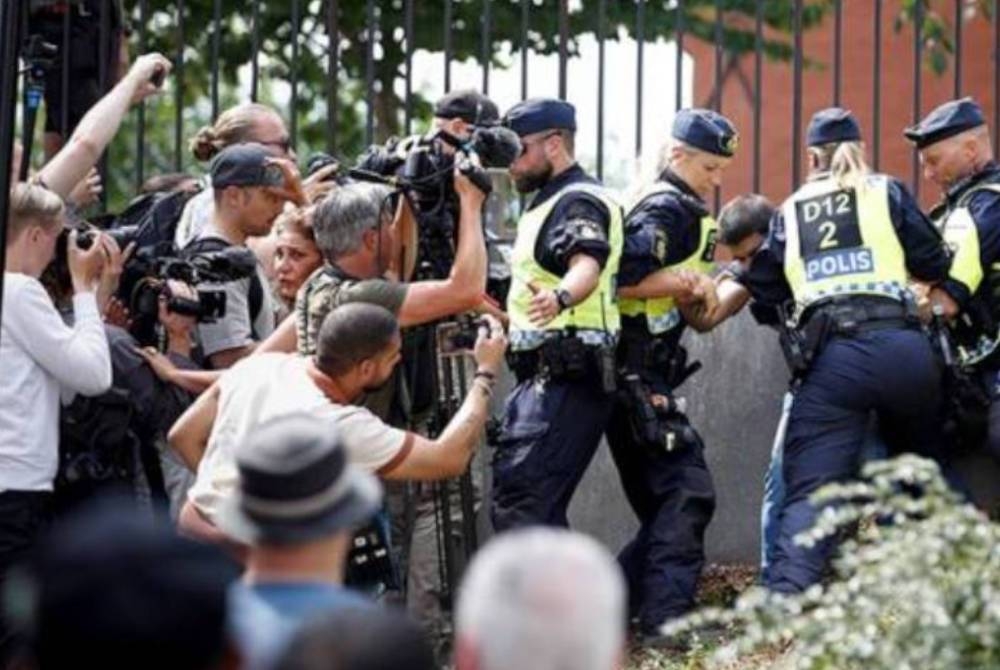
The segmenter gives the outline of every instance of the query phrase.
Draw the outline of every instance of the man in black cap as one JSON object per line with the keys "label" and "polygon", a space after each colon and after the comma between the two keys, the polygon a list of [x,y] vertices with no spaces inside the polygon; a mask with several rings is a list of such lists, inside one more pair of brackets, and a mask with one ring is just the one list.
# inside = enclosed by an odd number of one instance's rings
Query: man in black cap
{"label": "man in black cap", "polygon": [[639,634],[653,638],[665,620],[685,614],[693,605],[696,586],[704,561],[704,533],[715,507],[714,485],[703,456],[703,443],[677,405],[675,390],[696,368],[687,365],[687,352],[679,343],[687,322],[681,310],[696,301],[711,302],[716,292],[708,272],[712,269],[717,227],[705,203],[732,160],[739,138],[730,120],[708,109],[683,109],[676,115],[660,178],[640,191],[626,215],[624,244],[619,279],[623,331],[617,353],[626,389],[611,419],[608,440],[627,497],[641,524],[635,537],[618,556],[628,579],[631,615],[638,619]]}
{"label": "man in black cap", "polygon": [[793,373],[793,397],[784,446],[785,497],[781,504],[778,534],[764,582],[772,591],[799,593],[818,581],[835,543],[829,539],[810,547],[799,545],[794,538],[813,525],[819,512],[809,497],[823,485],[855,477],[870,413],[877,414],[880,436],[892,454],[908,450],[940,460],[943,448],[939,421],[940,373],[929,342],[921,330],[907,282],[912,277],[936,286],[946,281],[950,259],[940,237],[900,181],[868,170],[858,123],[846,109],[830,108],[816,113],[809,124],[807,139],[811,171],[806,183],[787,200],[772,220],[769,234],[740,279],[758,303],[780,311],[788,327],[781,339]]}
{"label": "man in black cap", "polygon": [[[214,218],[197,237],[181,251],[188,258],[233,247],[245,247],[247,238],[268,235],[274,220],[288,200],[300,205],[306,201],[294,162],[273,157],[263,145],[251,143],[228,146],[213,158],[210,169],[215,202]],[[219,285],[202,284],[202,288],[225,291],[225,315],[215,322],[198,324],[198,335],[202,353],[210,367],[223,370],[248,354],[274,330],[275,313],[266,277],[258,261],[255,275]]]}
{"label": "man in black cap", "polygon": [[508,168],[518,192],[535,194],[521,216],[512,255],[512,281],[507,303],[510,322],[511,361],[518,383],[508,401],[506,415],[493,462],[492,524],[498,531],[535,524],[568,526],[566,511],[573,492],[597,448],[612,409],[615,374],[613,356],[620,320],[615,297],[615,281],[622,241],[621,208],[608,191],[574,162],[575,110],[571,104],[557,99],[532,99],[517,104],[506,113],[503,123],[521,137],[522,153]]}
{"label": "man in black cap", "polygon": [[916,125],[904,131],[905,136],[914,143],[919,151],[924,177],[942,189],[943,200],[931,210],[930,217],[955,253],[949,279],[943,287],[930,290],[930,300],[938,311],[949,319],[951,333],[958,347],[961,364],[975,368],[978,387],[970,389],[978,397],[980,409],[989,401],[988,447],[994,458],[1000,459],[1000,403],[994,402],[1000,395],[1000,238],[1000,166],[995,162],[990,133],[979,105],[969,97],[945,103],[935,109]]}
{"label": "man in black cap", "polygon": [[465,89],[451,92],[436,101],[434,108],[434,128],[440,130],[444,130],[461,139],[467,139],[475,127],[488,127],[497,125],[500,121],[499,112],[496,104],[488,97],[472,89]]}
{"label": "man in black cap", "polygon": [[336,430],[309,412],[276,417],[260,425],[236,453],[239,481],[237,493],[223,502],[216,520],[225,533],[248,546],[245,574],[232,595],[235,628],[251,667],[268,667],[301,623],[320,613],[347,608],[374,607],[364,596],[343,587],[345,568],[354,530],[366,524],[378,512],[383,493],[376,477],[352,464]]}

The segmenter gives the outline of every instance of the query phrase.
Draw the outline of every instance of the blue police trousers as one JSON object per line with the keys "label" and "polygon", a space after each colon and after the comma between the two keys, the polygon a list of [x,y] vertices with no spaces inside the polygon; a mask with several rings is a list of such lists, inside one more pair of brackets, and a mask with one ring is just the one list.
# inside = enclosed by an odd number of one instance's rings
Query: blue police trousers
{"label": "blue police trousers", "polygon": [[715,488],[704,458],[701,438],[693,430],[693,443],[683,445],[670,452],[654,452],[635,441],[630,429],[627,405],[618,403],[606,435],[627,498],[640,523],[638,532],[619,554],[618,559],[625,573],[628,589],[630,615],[638,619],[640,633],[654,635],[664,622],[687,613],[693,606],[698,581],[705,562],[704,535],[715,508]]}
{"label": "blue police trousers", "polygon": [[818,511],[808,498],[825,484],[847,480],[857,476],[870,412],[876,412],[881,437],[891,456],[907,451],[944,462],[944,447],[941,431],[941,371],[926,337],[916,329],[886,328],[849,337],[834,337],[822,350],[794,396],[786,434],[783,469],[786,494],[779,515],[779,528],[771,563],[764,584],[776,592],[801,592],[820,579],[835,544],[831,538],[810,548],[797,545],[793,539],[814,524]]}
{"label": "blue police trousers", "polygon": [[598,448],[612,410],[614,397],[601,389],[596,378],[577,381],[543,379],[535,377],[520,382],[507,400],[504,420],[492,462],[493,484],[490,509],[492,523],[496,531],[533,525],[568,527],[567,509],[574,492]]}

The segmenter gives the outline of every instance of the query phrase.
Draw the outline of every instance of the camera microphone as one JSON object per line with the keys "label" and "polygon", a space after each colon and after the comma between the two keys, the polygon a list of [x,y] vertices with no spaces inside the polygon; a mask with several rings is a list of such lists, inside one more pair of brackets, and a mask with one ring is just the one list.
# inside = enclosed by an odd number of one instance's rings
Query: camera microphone
{"label": "camera microphone", "polygon": [[240,279],[252,276],[256,272],[257,260],[255,255],[249,248],[233,246],[216,252],[198,255],[192,259],[203,273],[224,277],[233,280]]}
{"label": "camera microphone", "polygon": [[484,168],[507,168],[520,156],[522,149],[521,141],[518,135],[510,129],[499,126],[476,128],[469,144],[478,155]]}

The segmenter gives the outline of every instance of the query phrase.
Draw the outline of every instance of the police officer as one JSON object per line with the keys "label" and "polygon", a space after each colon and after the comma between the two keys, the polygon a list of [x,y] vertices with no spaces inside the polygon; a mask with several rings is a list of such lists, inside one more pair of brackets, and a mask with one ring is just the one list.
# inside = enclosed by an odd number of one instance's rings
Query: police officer
{"label": "police officer", "polygon": [[493,464],[492,522],[497,531],[533,524],[568,526],[566,511],[571,497],[598,446],[612,409],[614,384],[614,347],[620,324],[614,288],[622,242],[622,216],[620,206],[598,182],[587,175],[574,159],[575,109],[570,103],[553,99],[533,99],[517,104],[506,113],[504,123],[521,137],[523,151],[508,170],[520,193],[536,192],[520,219],[512,255],[512,282],[507,303],[510,324],[511,362],[518,383],[509,398]]}
{"label": "police officer", "polygon": [[667,164],[657,181],[640,191],[626,218],[624,248],[620,271],[622,331],[617,360],[624,371],[623,388],[608,431],[609,446],[629,502],[641,524],[636,536],[618,555],[629,584],[630,611],[638,620],[639,635],[653,638],[664,621],[684,614],[693,606],[696,585],[704,563],[704,533],[715,509],[715,490],[705,462],[701,438],[689,424],[686,416],[676,407],[675,390],[695,368],[688,368],[686,350],[678,343],[687,323],[678,300],[689,301],[698,285],[713,290],[708,271],[712,269],[717,226],[705,201],[717,186],[737,147],[737,133],[730,121],[711,110],[685,108],[674,119]]}
{"label": "police officer", "polygon": [[765,585],[778,592],[800,592],[819,580],[834,544],[829,539],[810,548],[796,544],[794,537],[814,524],[818,512],[808,497],[825,484],[855,476],[870,411],[877,413],[881,435],[892,454],[905,450],[940,458],[939,394],[940,374],[927,338],[921,332],[911,297],[906,290],[907,275],[934,285],[946,279],[950,260],[941,239],[904,187],[891,177],[868,172],[859,126],[850,112],[835,107],[818,112],[809,124],[807,139],[811,172],[807,181],[783,205],[773,219],[767,240],[752,260],[743,280],[755,299],[771,306],[790,302],[790,321],[798,350],[797,385],[787,426],[783,470],[786,492],[779,514],[779,531]]}
{"label": "police officer", "polygon": [[931,212],[931,218],[955,252],[950,280],[930,292],[930,301],[939,306],[942,314],[951,318],[951,331],[959,349],[959,363],[974,370],[979,388],[968,389],[975,397],[964,398],[965,411],[978,400],[982,407],[989,403],[988,445],[993,457],[1000,459],[1000,403],[994,402],[1000,395],[1000,238],[1000,166],[995,162],[990,136],[981,108],[970,97],[945,103],[931,112],[919,123],[903,132],[918,148],[925,177],[941,188],[944,198]]}

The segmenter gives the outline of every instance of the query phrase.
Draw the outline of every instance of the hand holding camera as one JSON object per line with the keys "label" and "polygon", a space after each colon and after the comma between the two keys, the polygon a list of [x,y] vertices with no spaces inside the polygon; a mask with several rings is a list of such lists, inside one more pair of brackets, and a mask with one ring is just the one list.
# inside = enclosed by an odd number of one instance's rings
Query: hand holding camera
{"label": "hand holding camera", "polygon": [[481,320],[476,341],[474,347],[474,358],[477,364],[477,370],[487,372],[495,376],[500,373],[508,343],[503,327],[498,320],[491,316],[485,314]]}
{"label": "hand holding camera", "polygon": [[492,192],[492,183],[486,171],[482,168],[477,154],[471,152],[456,156],[454,176],[454,188],[459,197],[461,203],[480,209],[485,199]]}
{"label": "hand holding camera", "polygon": [[112,253],[120,253],[117,245],[110,237],[103,233],[98,233],[93,242],[87,249],[81,249],[78,243],[77,238],[79,231],[75,229],[69,232],[67,240],[67,256],[68,266],[72,282],[74,293],[95,292],[100,281],[105,264]]}

